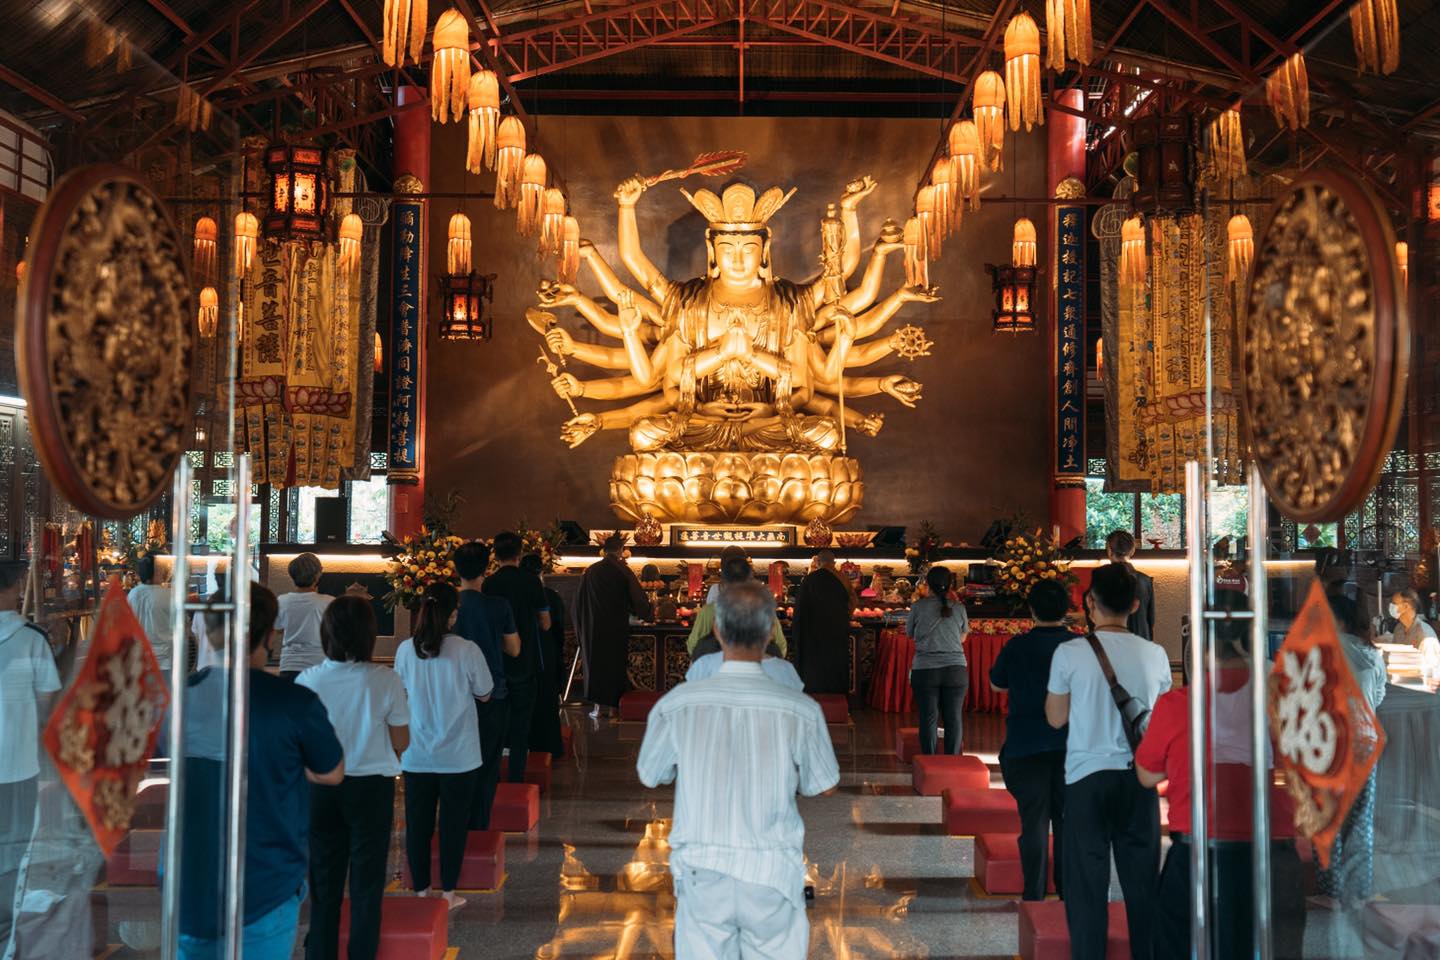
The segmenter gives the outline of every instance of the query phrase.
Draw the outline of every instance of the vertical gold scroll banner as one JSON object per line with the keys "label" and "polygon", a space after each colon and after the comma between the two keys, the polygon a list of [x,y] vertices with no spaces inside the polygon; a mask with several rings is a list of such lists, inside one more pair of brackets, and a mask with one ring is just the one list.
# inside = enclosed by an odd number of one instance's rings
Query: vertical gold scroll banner
{"label": "vertical gold scroll banner", "polygon": [[[254,458],[256,483],[338,488],[344,470],[355,467],[358,455],[355,448],[356,384],[368,371],[359,371],[361,323],[361,281],[338,269],[336,244],[266,241],[261,245],[246,291],[242,321],[241,374],[237,400],[243,424],[242,443]],[[339,151],[340,193],[353,192],[356,181],[352,151]],[[350,198],[339,198],[334,213],[342,217],[350,211]]]}

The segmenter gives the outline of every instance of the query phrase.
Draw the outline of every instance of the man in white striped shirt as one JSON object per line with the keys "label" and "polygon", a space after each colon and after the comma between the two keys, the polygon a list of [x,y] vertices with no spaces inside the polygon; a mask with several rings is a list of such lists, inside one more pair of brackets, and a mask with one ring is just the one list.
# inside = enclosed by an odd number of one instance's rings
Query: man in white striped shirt
{"label": "man in white striped shirt", "polygon": [[810,797],[832,790],[839,781],[838,765],[821,710],[812,698],[773,682],[760,666],[774,615],[774,599],[762,584],[752,581],[725,585],[717,599],[715,630],[725,659],[716,676],[675,687],[652,708],[637,764],[639,779],[649,787],[676,782],[670,862],[676,897],[675,939],[677,960],[739,957],[772,960],[800,960],[807,955],[809,932],[804,896],[804,825],[796,805],[796,792]]}

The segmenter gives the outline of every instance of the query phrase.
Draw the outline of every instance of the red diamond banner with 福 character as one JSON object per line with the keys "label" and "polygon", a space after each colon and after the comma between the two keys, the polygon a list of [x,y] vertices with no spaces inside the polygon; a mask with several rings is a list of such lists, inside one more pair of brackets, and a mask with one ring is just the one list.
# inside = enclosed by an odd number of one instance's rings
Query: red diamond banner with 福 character
{"label": "red diamond banner with \u798f character", "polygon": [[143,629],[130,608],[118,577],[112,577],[101,603],[88,654],[76,678],[52,712],[44,733],[44,744],[70,794],[86,818],[103,853],[109,857],[128,832],[135,807],[135,797],[158,738],[160,725],[168,707],[169,693],[166,681]]}
{"label": "red diamond banner with \u798f character", "polygon": [[1278,764],[1284,775],[1286,789],[1295,801],[1296,831],[1311,841],[1321,866],[1329,868],[1333,844],[1350,808],[1361,793],[1385,746],[1385,735],[1374,712],[1354,678],[1324,594],[1318,583],[1313,584],[1309,595],[1279,651],[1270,674],[1268,716]]}

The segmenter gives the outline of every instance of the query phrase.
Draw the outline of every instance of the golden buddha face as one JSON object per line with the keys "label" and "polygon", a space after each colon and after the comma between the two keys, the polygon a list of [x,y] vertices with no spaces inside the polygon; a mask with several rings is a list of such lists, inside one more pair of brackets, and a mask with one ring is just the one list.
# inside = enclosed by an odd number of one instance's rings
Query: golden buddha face
{"label": "golden buddha face", "polygon": [[760,233],[719,233],[710,239],[711,250],[712,276],[721,280],[725,285],[735,287],[751,287],[764,280],[764,272],[768,264],[768,238]]}

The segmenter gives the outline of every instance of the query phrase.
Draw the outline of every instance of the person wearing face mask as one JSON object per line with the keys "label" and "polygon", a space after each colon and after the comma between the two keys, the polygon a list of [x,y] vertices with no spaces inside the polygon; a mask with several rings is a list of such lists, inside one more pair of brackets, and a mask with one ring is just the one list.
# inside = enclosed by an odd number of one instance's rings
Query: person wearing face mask
{"label": "person wearing face mask", "polygon": [[1435,690],[1440,684],[1440,641],[1435,630],[1421,615],[1421,601],[1417,592],[1412,587],[1396,591],[1392,596],[1388,612],[1396,622],[1392,635],[1393,643],[1410,645],[1421,652],[1422,679],[1430,690]]}
{"label": "person wearing face mask", "polygon": [[428,587],[418,612],[415,635],[399,645],[393,667],[404,683],[410,706],[411,741],[401,757],[405,795],[405,848],[415,893],[423,896],[429,891],[431,876],[430,848],[438,817],[441,890],[451,911],[466,903],[454,893],[462,867],[472,803],[482,759],[475,701],[488,701],[494,681],[479,646],[451,632],[457,617],[458,591],[446,582]]}

